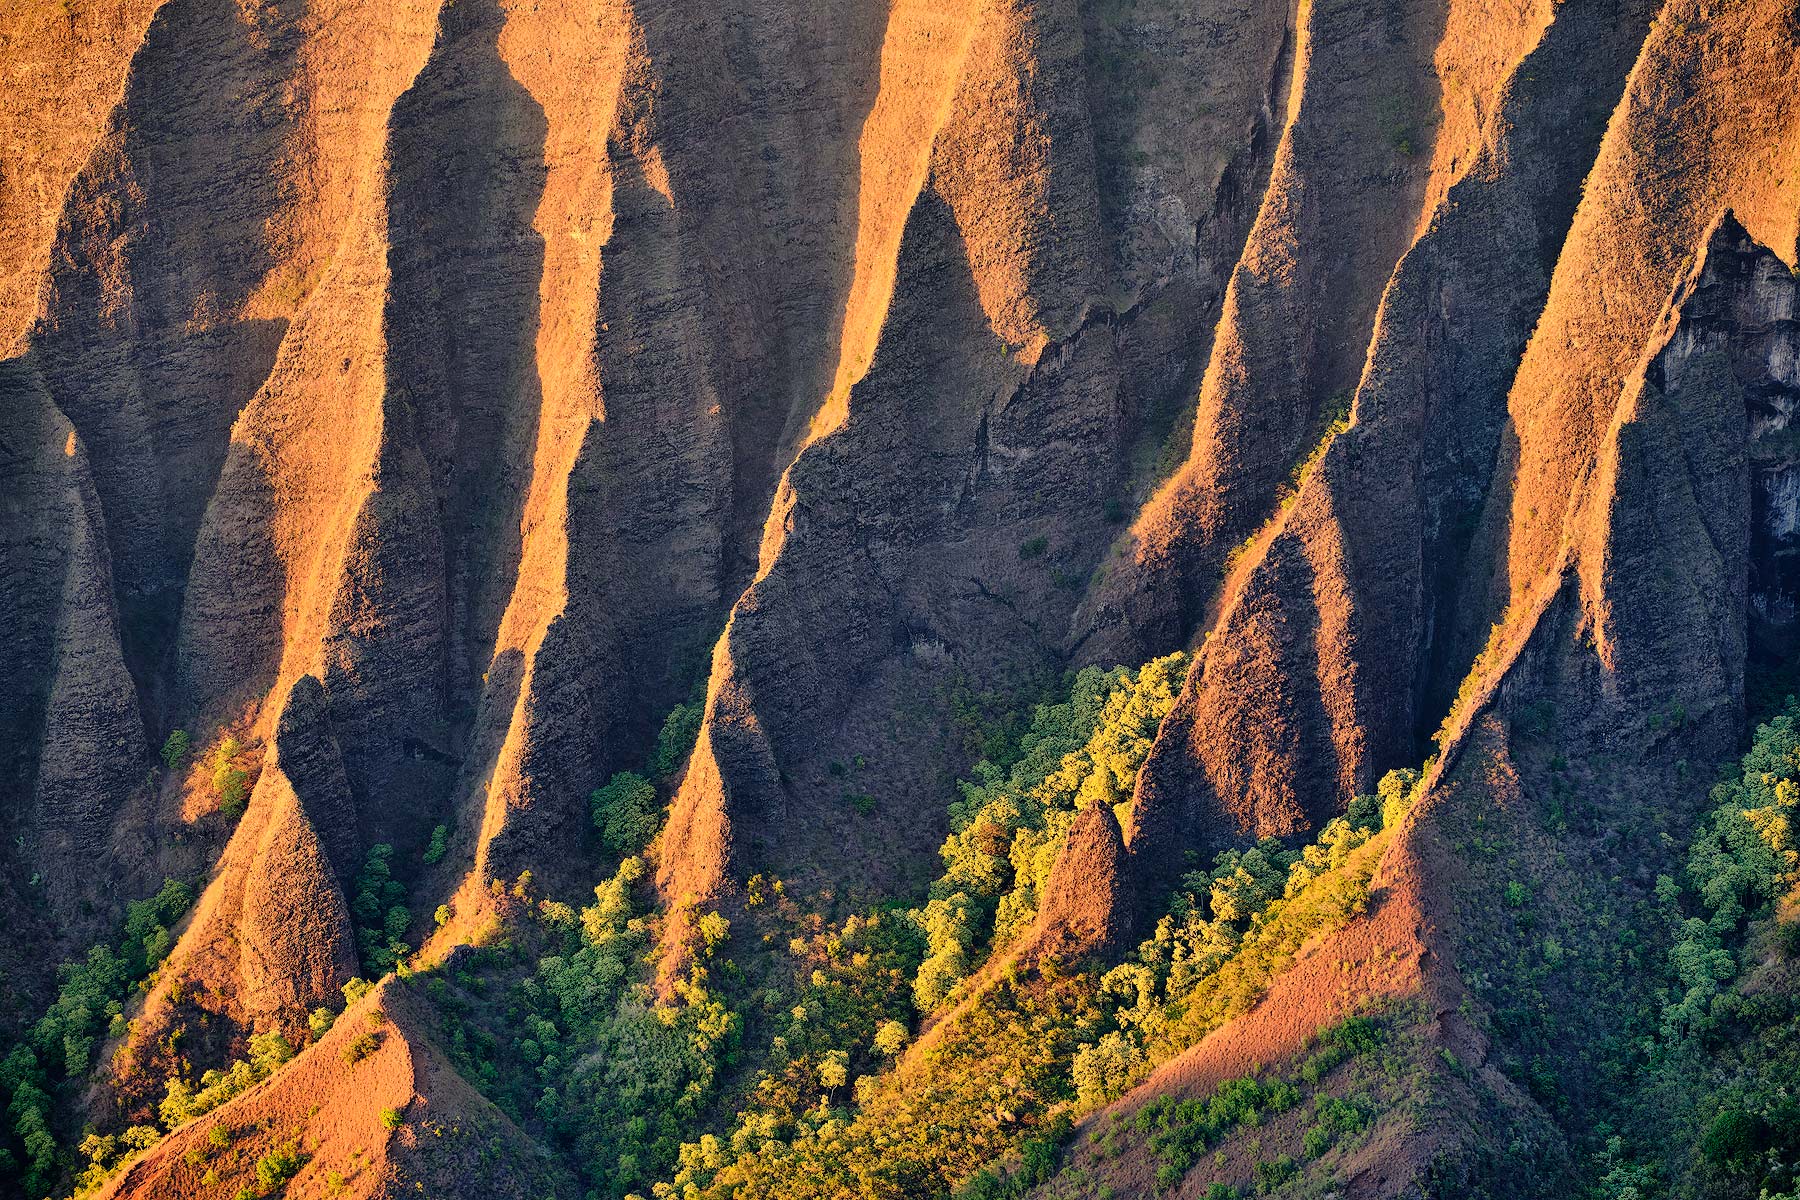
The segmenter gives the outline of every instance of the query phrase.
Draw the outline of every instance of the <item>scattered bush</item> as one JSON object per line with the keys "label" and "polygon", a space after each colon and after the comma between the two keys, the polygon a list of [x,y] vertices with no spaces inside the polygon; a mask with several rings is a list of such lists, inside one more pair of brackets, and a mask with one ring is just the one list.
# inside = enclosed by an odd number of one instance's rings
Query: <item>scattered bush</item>
{"label": "scattered bush", "polygon": [[1299,1169],[1291,1156],[1284,1155],[1273,1161],[1259,1161],[1253,1165],[1253,1177],[1258,1194],[1265,1195],[1271,1194],[1296,1177]]}
{"label": "scattered bush", "polygon": [[362,1032],[345,1045],[342,1055],[343,1061],[348,1065],[352,1065],[373,1054],[379,1045],[379,1040],[372,1032]]}
{"label": "scattered bush", "polygon": [[[59,984],[56,999],[0,1064],[0,1095],[7,1097],[6,1112],[24,1159],[13,1166],[28,1192],[44,1194],[63,1167],[52,1124],[52,1092],[57,1080],[78,1083],[85,1081],[101,1038],[124,1033],[123,1009],[134,991],[146,987],[174,944],[171,929],[193,904],[194,892],[187,883],[169,878],[153,898],[129,903],[117,943],[93,946],[83,960],[61,964],[57,972]],[[91,1165],[83,1177],[92,1183],[104,1178],[120,1143],[102,1136],[83,1150]],[[125,1148],[140,1148],[146,1127],[134,1127],[123,1134]]]}
{"label": "scattered bush", "polygon": [[667,716],[662,726],[648,767],[651,778],[661,780],[671,775],[685,761],[696,742],[704,714],[704,697],[676,706]]}
{"label": "scattered bush", "polygon": [[232,821],[241,816],[247,807],[251,782],[248,772],[239,767],[236,761],[243,749],[235,737],[227,735],[213,748],[208,761],[212,788],[218,800],[220,813]]}
{"label": "scattered bush", "polygon": [[423,863],[427,866],[433,866],[442,861],[447,852],[448,829],[446,825],[440,824],[434,827],[427,847],[422,856]]}
{"label": "scattered bush", "polygon": [[179,770],[186,759],[191,749],[191,738],[184,730],[176,729],[170,733],[161,750],[160,757],[166,768],[171,772]]}
{"label": "scattered bush", "polygon": [[250,1037],[248,1058],[235,1060],[226,1070],[209,1070],[203,1073],[197,1089],[178,1073],[165,1083],[165,1095],[158,1107],[159,1116],[165,1129],[171,1131],[180,1124],[211,1111],[265,1079],[294,1056],[295,1050],[279,1031],[268,1031]]}
{"label": "scattered bush", "polygon": [[[1101,977],[1101,1002],[1114,1028],[1079,1048],[1071,1065],[1072,1080],[1086,1104],[1116,1097],[1155,1066],[1250,1006],[1305,941],[1322,929],[1339,925],[1363,907],[1376,856],[1365,853],[1352,870],[1352,854],[1377,836],[1379,798],[1367,795],[1353,801],[1345,815],[1328,823],[1315,842],[1294,853],[1269,840],[1248,850],[1221,852],[1211,872],[1189,872],[1170,910],[1136,956]],[[1315,1080],[1353,1050],[1330,1045],[1303,1068]],[[1329,1036],[1343,1038],[1367,1037],[1361,1024],[1347,1023]]]}
{"label": "scattered bush", "polygon": [[1303,1135],[1303,1151],[1308,1158],[1314,1158],[1326,1152],[1342,1137],[1359,1133],[1367,1126],[1368,1116],[1360,1104],[1353,1100],[1334,1096],[1319,1096],[1315,1103],[1314,1122]]}
{"label": "scattered bush", "polygon": [[256,1180],[254,1195],[260,1197],[269,1196],[296,1176],[308,1160],[297,1140],[291,1140],[273,1148],[258,1159],[254,1168]]}

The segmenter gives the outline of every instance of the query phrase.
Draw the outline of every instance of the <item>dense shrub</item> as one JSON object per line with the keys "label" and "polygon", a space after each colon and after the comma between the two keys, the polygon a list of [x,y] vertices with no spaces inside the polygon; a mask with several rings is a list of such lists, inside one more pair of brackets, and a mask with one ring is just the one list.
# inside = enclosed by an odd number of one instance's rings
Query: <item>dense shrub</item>
{"label": "dense shrub", "polygon": [[[81,1084],[95,1064],[95,1052],[103,1038],[125,1033],[124,1009],[134,991],[147,986],[174,944],[171,929],[193,904],[194,890],[184,881],[169,879],[154,897],[128,904],[119,937],[113,945],[95,945],[84,959],[58,967],[58,995],[43,1015],[30,1029],[23,1043],[12,1048],[0,1064],[0,1096],[6,1097],[6,1117],[16,1143],[0,1150],[0,1171],[18,1176],[28,1191],[42,1195],[60,1171],[62,1155],[53,1134],[53,1091],[58,1080]],[[101,1141],[88,1146],[110,1156],[118,1147]]]}
{"label": "dense shrub", "polygon": [[165,1129],[172,1130],[182,1123],[209,1112],[267,1078],[295,1055],[295,1049],[279,1031],[272,1030],[250,1036],[247,1056],[233,1061],[227,1068],[206,1070],[200,1078],[197,1087],[180,1074],[170,1078],[165,1085],[165,1095],[158,1108],[158,1114]]}
{"label": "dense shrub", "polygon": [[1737,959],[1726,943],[1735,940],[1748,920],[1768,914],[1772,901],[1800,880],[1800,844],[1795,841],[1794,815],[1800,792],[1800,732],[1796,728],[1797,711],[1790,709],[1758,728],[1751,749],[1743,756],[1737,777],[1720,782],[1712,791],[1713,807],[1696,832],[1689,849],[1685,873],[1687,889],[1669,876],[1658,877],[1657,892],[1672,925],[1671,971],[1675,984],[1664,1001],[1663,1032],[1668,1038],[1713,1026],[1728,986],[1737,974]]}
{"label": "dense shrub", "polygon": [[422,856],[423,863],[427,866],[434,866],[443,859],[447,851],[448,830],[446,825],[440,824],[434,827],[427,847]]}
{"label": "dense shrub", "polygon": [[675,772],[687,758],[697,740],[704,713],[704,696],[675,707],[668,715],[660,730],[655,748],[648,764],[648,772],[652,779],[663,780]]}
{"label": "dense shrub", "polygon": [[230,819],[237,819],[247,808],[252,778],[237,762],[244,749],[235,737],[226,735],[213,749],[207,761],[212,788],[218,800],[220,813]]}
{"label": "dense shrub", "polygon": [[178,729],[171,732],[164,744],[160,753],[161,759],[167,769],[173,772],[180,769],[191,749],[191,738],[185,731]]}
{"label": "dense shrub", "polygon": [[648,780],[632,772],[621,772],[614,775],[605,786],[593,792],[590,797],[592,820],[608,850],[617,855],[635,854],[644,849],[654,835],[661,822],[661,811],[655,786]]}
{"label": "dense shrub", "polygon": [[946,869],[914,917],[926,935],[929,948],[914,989],[921,1012],[939,1008],[978,965],[990,941],[1001,945],[1027,928],[1035,915],[1038,895],[1078,809],[1097,803],[1119,805],[1126,802],[1159,723],[1171,706],[1186,668],[1186,655],[1178,654],[1150,662],[1138,671],[1087,669],[1071,678],[1066,701],[1038,705],[1018,746],[1018,757],[1006,770],[985,758],[972,768],[972,780],[960,784],[961,798],[951,805],[952,832],[940,851]]}
{"label": "dense shrub", "polygon": [[309,1159],[301,1150],[298,1139],[279,1144],[261,1156],[254,1165],[255,1187],[240,1190],[237,1200],[247,1200],[251,1197],[266,1197],[273,1194],[296,1176]]}
{"label": "dense shrub", "polygon": [[[655,996],[642,970],[651,928],[635,895],[646,878],[644,860],[631,855],[594,892],[594,902],[580,909],[552,900],[536,905],[537,923],[508,936],[543,946],[528,962],[529,972],[506,987],[503,1008],[481,999],[488,971],[425,978],[444,1015],[451,1054],[464,1073],[516,1120],[535,1125],[572,1157],[596,1195],[619,1197],[643,1189],[672,1169],[682,1135],[695,1124],[735,1043],[739,1021],[707,983],[713,953],[729,935],[729,924],[715,914],[703,914],[695,921],[703,936],[700,958],[665,1003]],[[482,958],[491,967],[504,967],[508,955],[498,950]]]}
{"label": "dense shrub", "polygon": [[411,923],[411,914],[406,905],[406,887],[393,877],[391,865],[393,847],[385,842],[371,847],[354,882],[354,893],[350,907],[356,923],[359,950],[365,969],[378,976],[392,970],[412,952],[404,935]]}

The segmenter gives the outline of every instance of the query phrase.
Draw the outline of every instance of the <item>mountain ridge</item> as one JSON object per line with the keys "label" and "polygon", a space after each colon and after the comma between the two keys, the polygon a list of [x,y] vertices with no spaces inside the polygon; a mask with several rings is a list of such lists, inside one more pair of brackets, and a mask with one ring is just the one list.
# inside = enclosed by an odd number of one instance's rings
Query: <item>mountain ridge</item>
{"label": "mountain ridge", "polygon": [[[0,66],[23,105],[0,120],[0,398],[0,608],[16,657],[0,693],[1,888],[19,919],[1,943],[11,1104],[55,1127],[50,1153],[16,1119],[6,1167],[23,1196],[77,1179],[80,1132],[150,1131],[108,1195],[190,1188],[197,1125],[158,1130],[157,1089],[246,1058],[252,1037],[278,1031],[298,1056],[215,1110],[236,1129],[278,1094],[339,1096],[338,1037],[310,1023],[365,972],[422,1046],[444,1126],[501,1108],[504,1189],[762,1195],[749,1159],[875,1144],[919,1118],[896,1080],[957,1092],[966,1078],[1056,1078],[865,1194],[1097,1194],[1343,1186],[1345,1195],[1535,1194],[1601,1162],[1588,1129],[1624,1118],[1584,1079],[1635,1026],[1623,979],[1557,960],[1547,1008],[1608,996],[1553,1065],[1534,1026],[1493,1027],[1518,967],[1514,885],[1558,947],[1587,947],[1613,919],[1668,943],[1656,889],[1705,815],[1710,774],[1744,749],[1794,646],[1796,269],[1800,254],[1800,26],[1784,4],[1333,0],[1297,5],[1027,0],[684,4],[646,0],[31,0],[0,16]],[[1195,873],[1320,846],[1337,821],[1368,834],[1366,897],[1327,918],[1312,866],[1262,899],[1321,924],[1244,975],[1257,998],[1098,1102],[1068,1076],[1081,1051],[1134,1028],[1103,987],[1192,902],[1254,949],[1261,915],[1230,922]],[[1281,1170],[1226,1131],[1214,1173],[1101,1142],[1251,1075],[1272,1087],[1371,1012],[1388,1041],[1331,1067],[1317,1103],[1358,1095],[1372,1053],[1410,1064],[1335,1182]],[[81,960],[167,878],[195,883],[196,907],[109,1003],[84,1009],[67,1060],[34,1041]],[[633,1057],[676,1073],[610,1085],[668,1121],[615,1146],[567,1115],[582,1087]],[[454,1184],[412,1151],[410,1122],[349,1185],[357,1195]],[[1173,651],[1192,659],[1147,736],[1123,736],[1115,709]],[[538,1057],[481,1075],[511,1019],[492,992],[516,987]],[[300,1121],[297,1190],[321,1189],[336,1134]],[[1411,768],[1410,807],[1363,827],[1351,818]],[[545,962],[607,962],[577,1005]],[[783,1024],[823,1003],[854,1046]],[[1029,1051],[1002,1029],[1021,1011],[1051,1031]],[[1066,735],[1078,784],[1035,762]],[[1082,708],[1082,669],[1122,667]],[[527,1065],[554,1097],[521,1108]],[[1062,1117],[1085,1141],[1041,1150]]]}

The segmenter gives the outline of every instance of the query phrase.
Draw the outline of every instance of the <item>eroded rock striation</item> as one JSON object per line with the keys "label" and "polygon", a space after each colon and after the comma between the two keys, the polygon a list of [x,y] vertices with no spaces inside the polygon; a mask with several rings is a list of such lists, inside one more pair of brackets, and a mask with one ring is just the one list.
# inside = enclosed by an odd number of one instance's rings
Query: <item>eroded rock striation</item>
{"label": "eroded rock striation", "polygon": [[[1193,650],[1192,666],[1128,798],[1076,813],[1029,928],[975,980],[1121,955],[1152,930],[1184,874],[1263,837],[1303,841],[1393,770],[1428,761],[1410,810],[1384,844],[1371,910],[1300,957],[1258,1005],[1116,1102],[1124,1114],[1275,1061],[1375,999],[1423,999],[1427,1037],[1472,1065],[1436,1078],[1462,1123],[1395,1127],[1351,1172],[1362,1195],[1495,1178],[1483,1122],[1512,1129],[1541,1181],[1576,1159],[1564,1122],[1589,1099],[1576,1052],[1561,1069],[1572,1109],[1552,1113],[1495,1065],[1518,1049],[1458,1011],[1490,1002],[1456,964],[1492,933],[1470,910],[1491,874],[1459,831],[1491,810],[1552,892],[1611,865],[1597,841],[1554,854],[1530,816],[1578,778],[1593,827],[1691,829],[1711,770],[1743,741],[1747,691],[1791,662],[1800,594],[1800,27],[1790,3],[1681,0],[1201,0],[845,0],[27,0],[0,20],[0,623],[11,651],[0,700],[0,962],[21,1014],[55,995],[54,964],[100,939],[167,875],[201,880],[197,907],[108,1040],[88,1111],[148,1119],[158,1071],[276,1029],[307,1042],[307,1017],[367,966],[369,852],[389,846],[430,963],[492,934],[530,888],[579,900],[620,858],[591,820],[589,794],[650,757],[671,707],[698,706],[693,751],[654,781],[669,811],[649,854],[654,1004],[707,967],[702,914],[746,915],[766,877],[828,910],[922,897],[949,829],[947,785],[980,755],[955,724],[984,695],[1026,695],[1066,670]],[[574,1194],[574,1183],[456,1073],[418,1001],[385,990],[363,1006],[388,1032],[366,1065],[336,1071],[340,1029],[230,1106],[235,1124],[298,1120],[318,1141],[383,1139],[358,1194]],[[478,1129],[522,1166],[457,1192],[470,1156],[371,1123],[387,1100]],[[119,1195],[198,1195],[187,1126],[108,1186]],[[1129,1195],[1153,1185],[1146,1159],[1083,1161]],[[968,998],[933,1017],[941,1040],[974,1008]]]}

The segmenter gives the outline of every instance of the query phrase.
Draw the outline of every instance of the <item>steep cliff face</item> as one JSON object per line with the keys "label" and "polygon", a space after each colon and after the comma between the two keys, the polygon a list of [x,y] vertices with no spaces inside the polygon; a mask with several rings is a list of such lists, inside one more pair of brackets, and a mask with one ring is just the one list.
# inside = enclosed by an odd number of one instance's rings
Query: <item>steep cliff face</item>
{"label": "steep cliff face", "polygon": [[[723,642],[744,726],[785,762],[758,785],[736,767],[714,771],[783,861],[824,861],[778,833],[782,812],[841,815],[813,778],[825,757],[869,750],[899,696],[940,693],[950,672],[997,682],[1056,661],[1073,600],[1177,408],[1267,168],[1293,51],[1280,9],[1219,10],[1167,41],[1149,25],[1070,6],[799,15],[769,7],[706,14],[715,36],[652,31],[630,7],[214,6],[183,2],[149,14],[84,158],[32,160],[40,191],[64,193],[21,366],[87,450],[110,583],[132,714],[97,713],[135,760],[172,728],[237,723],[267,738],[295,679],[319,679],[354,803],[357,841],[416,844],[444,821],[474,881],[554,866],[588,787],[640,753],[662,712],[691,685],[740,588],[750,583]],[[875,770],[914,797],[946,766],[925,718]],[[25,779],[58,748],[24,716],[14,746]],[[99,779],[82,799],[95,814],[153,802]],[[931,822],[902,838],[901,875],[937,837]],[[1216,135],[1197,145],[1173,132],[1183,114]],[[724,754],[734,722],[721,713],[705,743]],[[797,528],[825,496],[841,517]],[[820,712],[860,733],[819,738]],[[840,485],[879,460],[888,478]],[[96,56],[108,43],[77,28],[71,35]],[[48,678],[37,666],[22,676],[21,697]],[[41,103],[100,105],[70,92]],[[686,857],[725,863],[722,845]]]}
{"label": "steep cliff face", "polygon": [[381,1197],[420,1192],[541,1198],[577,1195],[569,1176],[541,1158],[522,1131],[465,1083],[431,1039],[427,1011],[397,987],[384,986],[350,1007],[331,1030],[284,1069],[278,1079],[225,1105],[207,1120],[194,1122],[123,1171],[96,1193],[111,1200],[209,1196],[222,1186],[254,1191],[268,1176],[258,1165],[284,1155],[295,1167],[288,1188],[359,1197]]}
{"label": "steep cliff face", "polygon": [[[1489,489],[1509,381],[1548,285],[1544,264],[1553,260],[1593,146],[1643,29],[1644,12],[1626,9],[1561,12],[1552,22],[1528,21],[1488,79],[1492,94],[1467,101],[1486,123],[1478,135],[1447,126],[1439,143],[1425,211],[1371,318],[1362,375],[1341,415],[1348,428],[1315,427],[1311,457],[1280,506],[1245,543],[1213,602],[1208,648],[1141,786],[1187,809],[1159,816],[1164,799],[1141,806],[1137,820],[1172,822],[1164,846],[1195,837],[1221,843],[1246,832],[1286,834],[1316,823],[1385,770],[1411,759],[1424,728],[1441,717],[1466,659],[1455,665],[1455,583],[1479,505]],[[1445,47],[1485,46],[1474,29],[1489,27],[1489,13],[1453,12]]]}
{"label": "steep cliff face", "polygon": [[[1285,87],[1287,30],[1276,14],[1207,15],[1211,34],[1155,47],[1155,95],[1212,96],[1205,117],[1243,139],[1241,153],[1184,152],[1147,169],[1143,150],[1095,149],[1101,126],[1147,144],[1167,144],[1170,113],[1148,114],[1128,70],[1130,95],[1098,90],[1138,54],[1131,31],[1087,27],[1074,5],[994,6],[959,15],[948,60],[920,41],[909,8],[895,9],[882,50],[882,85],[863,135],[863,214],[836,378],[773,502],[757,577],[735,607],[715,661],[701,752],[673,812],[673,844],[691,845],[690,824],[731,834],[722,844],[665,855],[662,878],[670,898],[707,898],[762,866],[820,881],[917,877],[944,828],[931,818],[869,824],[847,809],[829,763],[858,758],[895,814],[912,812],[945,767],[937,716],[951,687],[1012,682],[1058,661],[1076,596],[1143,480],[1138,464],[1201,345],[1194,317],[1214,303],[1224,254],[1235,254],[1245,213],[1229,193],[1259,175],[1271,108]],[[938,74],[916,82],[910,59],[928,51]]]}
{"label": "steep cliff face", "polygon": [[[1334,1023],[1388,1005],[1407,1082],[1362,1148],[1336,1164],[1336,1178],[1357,1195],[1410,1195],[1423,1185],[1499,1195],[1548,1195],[1576,1172],[1578,1117],[1607,1100],[1607,1047],[1622,1035],[1621,1012],[1641,983],[1610,972],[1601,950],[1654,904],[1648,869],[1658,854],[1634,828],[1685,835],[1700,805],[1690,763],[1726,760],[1740,739],[1746,648],[1775,606],[1751,596],[1773,550],[1764,520],[1778,485],[1756,465],[1770,453],[1766,414],[1790,392],[1792,319],[1800,278],[1727,213],[1708,232],[1688,273],[1673,290],[1617,403],[1545,593],[1499,629],[1447,724],[1442,754],[1422,781],[1371,882],[1368,912],[1308,947],[1248,1013],[1198,1042],[1092,1121],[1099,1131],[1164,1097],[1205,1101],[1221,1084],[1303,1056]],[[1111,1154],[1088,1147],[1067,1166],[1124,1192],[1155,1186],[1155,1158],[1142,1152]],[[1533,979],[1508,960],[1514,937],[1571,949],[1578,958]],[[1514,989],[1531,988],[1545,1011],[1582,1013],[1563,1037],[1495,1010],[1518,1002]],[[1241,1147],[1227,1141],[1218,1173],[1190,1173],[1176,1194],[1203,1196],[1210,1177],[1229,1181],[1247,1173]],[[1509,886],[1534,897],[1534,921],[1520,934],[1494,904]],[[1301,1128],[1273,1129],[1261,1139],[1266,1154],[1300,1142]],[[1520,1062],[1533,1064],[1523,1089]]]}
{"label": "steep cliff face", "polygon": [[[1790,678],[1800,591],[1800,317],[1800,29],[1789,4],[1656,1],[832,0],[29,0],[1,16],[0,243],[0,615],[13,655],[0,690],[0,896],[19,917],[0,945],[16,1035],[56,992],[55,962],[103,938],[166,875],[204,883],[170,956],[121,1014],[88,1111],[142,1119],[181,1056],[220,1066],[257,1030],[308,1038],[306,1016],[364,969],[352,907],[370,849],[388,845],[431,962],[501,930],[527,895],[577,900],[634,848],[592,828],[589,794],[650,756],[671,707],[702,703],[692,753],[659,766],[646,943],[659,1013],[716,966],[702,920],[772,921],[760,876],[828,918],[930,895],[956,778],[988,747],[965,720],[1081,665],[1133,665],[1187,647],[1194,662],[1128,799],[1090,800],[1049,846],[1036,917],[976,980],[1119,960],[1153,925],[1184,873],[1264,836],[1300,841],[1438,743],[1410,814],[1383,849],[1370,911],[1297,960],[1258,1007],[1160,1069],[1118,1111],[1209,1089],[1377,1000],[1420,1004],[1415,1056],[1463,1126],[1389,1126],[1359,1171],[1370,1195],[1486,1177],[1484,1120],[1514,1128],[1547,1179],[1574,1161],[1560,1124],[1593,1100],[1570,1051],[1565,1113],[1518,1088],[1504,1065],[1534,1047],[1450,1012],[1494,1002],[1462,969],[1499,935],[1475,910],[1500,869],[1468,851],[1467,825],[1493,820],[1558,909],[1557,937],[1587,938],[1583,873],[1612,874],[1606,835],[1576,831],[1560,849],[1533,820],[1578,781],[1590,826],[1684,834],[1714,764],[1742,740],[1746,694]],[[381,1065],[383,1086],[494,1121],[399,999],[389,1013],[413,1065]],[[345,1104],[332,1033],[239,1106],[243,1123],[293,1118],[309,1088]],[[140,1159],[118,1194],[186,1194],[192,1128]],[[196,763],[230,738],[254,782],[240,818]],[[365,1194],[455,1175],[401,1137]],[[758,924],[731,985],[767,983],[786,935]],[[930,1018],[940,1041],[978,1026],[980,987]],[[368,1120],[311,1113],[300,1124],[333,1146]],[[559,1170],[532,1168],[495,1187],[568,1189]],[[1147,1188],[1147,1161],[1084,1167]],[[1620,882],[1621,907],[1647,913],[1649,877]],[[1466,1076],[1431,1065],[1444,1045],[1476,1066]]]}

